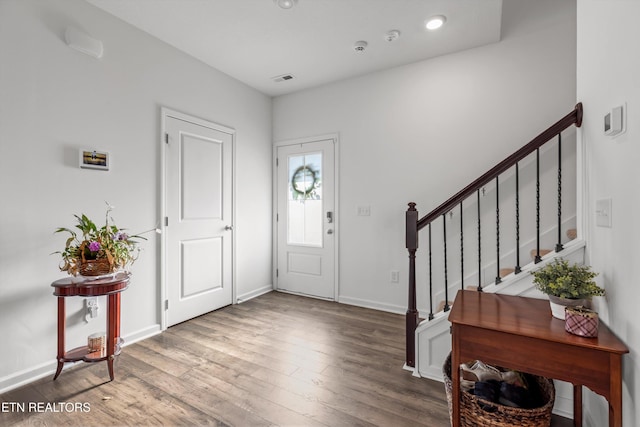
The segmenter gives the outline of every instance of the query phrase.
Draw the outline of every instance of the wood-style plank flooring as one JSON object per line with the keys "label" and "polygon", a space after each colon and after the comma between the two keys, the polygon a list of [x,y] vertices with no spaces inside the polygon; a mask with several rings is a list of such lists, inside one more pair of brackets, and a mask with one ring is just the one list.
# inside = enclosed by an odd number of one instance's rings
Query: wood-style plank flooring
{"label": "wood-style plank flooring", "polygon": [[[64,371],[55,382],[48,377],[0,396],[0,426],[203,426],[449,426],[446,398],[443,383],[414,377],[402,369],[404,357],[404,316],[286,294],[273,292],[239,305],[230,306],[175,326],[161,334],[126,347],[116,361],[115,380],[109,383],[106,363],[88,364],[80,363]],[[570,425],[555,418],[553,426]],[[24,413],[17,405],[24,405]]]}

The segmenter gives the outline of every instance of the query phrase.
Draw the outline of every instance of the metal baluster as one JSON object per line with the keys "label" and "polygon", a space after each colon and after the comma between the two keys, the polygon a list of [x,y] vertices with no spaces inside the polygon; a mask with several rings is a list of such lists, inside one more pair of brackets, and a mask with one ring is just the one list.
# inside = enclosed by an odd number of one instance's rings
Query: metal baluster
{"label": "metal baluster", "polygon": [[461,261],[461,289],[464,289],[464,249],[463,226],[463,205],[461,201],[460,206],[460,239]]}
{"label": "metal baluster", "polygon": [[482,290],[482,279],[481,256],[481,223],[480,200],[480,190],[477,190],[477,215],[478,245],[478,282],[477,289],[480,293]]}
{"label": "metal baluster", "polygon": [[497,273],[495,281],[496,284],[501,283],[500,268],[500,219],[499,210],[500,212],[499,205],[499,179],[500,178],[496,177],[496,252],[496,269]]}
{"label": "metal baluster", "polygon": [[536,151],[536,254],[534,262],[538,264],[541,260],[540,253],[540,160],[539,147]]}
{"label": "metal baluster", "polygon": [[445,299],[444,312],[449,311],[450,309],[448,298],[448,283],[447,260],[447,251],[446,220],[446,216],[444,213],[442,216],[443,221],[444,243],[444,273],[445,295]]}
{"label": "metal baluster", "polygon": [[561,242],[561,232],[562,220],[561,216],[562,212],[561,208],[562,204],[562,145],[561,134],[558,134],[558,222],[557,226],[558,238],[555,250],[557,252],[563,251],[563,246]]}
{"label": "metal baluster", "polygon": [[515,163],[515,176],[516,194],[515,198],[516,218],[516,259],[515,274],[521,273],[520,258],[520,229],[519,206],[519,163]]}
{"label": "metal baluster", "polygon": [[432,320],[434,318],[433,307],[433,290],[432,267],[432,242],[431,223],[429,223],[428,228],[428,247],[429,269],[429,295],[430,307],[429,320]]}

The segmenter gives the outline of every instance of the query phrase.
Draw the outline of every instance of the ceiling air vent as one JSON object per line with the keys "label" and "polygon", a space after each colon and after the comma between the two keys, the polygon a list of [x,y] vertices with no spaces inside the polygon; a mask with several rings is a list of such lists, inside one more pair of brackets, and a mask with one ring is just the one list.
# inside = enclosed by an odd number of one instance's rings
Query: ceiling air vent
{"label": "ceiling air vent", "polygon": [[277,83],[285,81],[291,80],[295,77],[291,74],[285,74],[283,75],[277,76],[272,78],[273,81]]}

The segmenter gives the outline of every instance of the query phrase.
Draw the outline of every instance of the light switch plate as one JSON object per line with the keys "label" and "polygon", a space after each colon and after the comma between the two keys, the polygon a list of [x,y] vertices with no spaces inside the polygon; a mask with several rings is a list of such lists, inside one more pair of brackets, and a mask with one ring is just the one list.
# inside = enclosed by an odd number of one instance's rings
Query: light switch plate
{"label": "light switch plate", "polygon": [[607,199],[596,200],[596,225],[599,227],[612,227],[612,199]]}

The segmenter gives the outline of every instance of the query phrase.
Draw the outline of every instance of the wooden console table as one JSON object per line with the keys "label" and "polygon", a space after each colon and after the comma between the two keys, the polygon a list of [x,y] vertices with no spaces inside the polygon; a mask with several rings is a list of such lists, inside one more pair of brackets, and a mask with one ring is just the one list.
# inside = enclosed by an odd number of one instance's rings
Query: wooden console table
{"label": "wooden console table", "polygon": [[[81,280],[71,277],[60,279],[51,284],[54,289],[54,293],[58,298],[58,316],[57,369],[53,380],[57,379],[61,372],[65,362],[74,362],[78,361],[91,362],[107,361],[110,379],[114,380],[113,363],[115,358],[120,352],[121,343],[120,334],[120,294],[129,286],[130,273],[121,272],[111,276],[94,280],[87,278]],[[107,336],[106,351],[89,352],[88,346],[82,346],[66,352],[65,347],[65,329],[66,323],[65,298],[74,296],[89,297],[94,297],[107,295]]]}
{"label": "wooden console table", "polygon": [[453,427],[460,427],[460,397],[459,366],[461,362],[478,359],[490,364],[569,382],[574,385],[574,426],[582,426],[582,385],[607,398],[609,405],[609,427],[622,427],[622,355],[628,352],[628,348],[604,324],[600,323],[597,338],[587,338],[574,335],[565,331],[563,321],[552,317],[547,300],[461,290],[457,295],[449,316],[452,327],[452,381]]}

